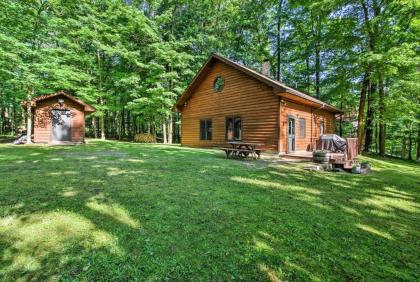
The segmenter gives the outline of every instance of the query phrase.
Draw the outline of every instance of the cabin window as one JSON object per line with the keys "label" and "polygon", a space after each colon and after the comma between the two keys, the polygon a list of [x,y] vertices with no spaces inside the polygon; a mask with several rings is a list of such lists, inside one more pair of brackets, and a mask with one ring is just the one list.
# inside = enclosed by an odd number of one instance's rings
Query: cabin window
{"label": "cabin window", "polygon": [[200,120],[200,140],[211,140],[212,138],[212,120],[210,119],[206,120]]}
{"label": "cabin window", "polygon": [[304,118],[299,118],[299,128],[300,138],[305,138],[306,136],[306,119]]}
{"label": "cabin window", "polygon": [[212,120],[210,119],[206,120],[200,120],[200,140],[211,140],[212,138]]}
{"label": "cabin window", "polygon": [[242,140],[242,122],[240,117],[227,117],[226,120],[226,140],[230,141],[234,140],[239,141],[237,140]]}
{"label": "cabin window", "polygon": [[320,135],[323,135],[325,131],[325,124],[322,120],[320,123]]}
{"label": "cabin window", "polygon": [[214,81],[213,88],[215,92],[221,92],[223,90],[225,82],[223,77],[221,76],[217,76]]}

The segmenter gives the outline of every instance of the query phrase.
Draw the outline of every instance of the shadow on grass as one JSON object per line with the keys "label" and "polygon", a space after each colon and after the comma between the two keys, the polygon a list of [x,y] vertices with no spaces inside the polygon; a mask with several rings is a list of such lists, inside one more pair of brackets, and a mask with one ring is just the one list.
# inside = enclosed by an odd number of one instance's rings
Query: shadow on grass
{"label": "shadow on grass", "polygon": [[85,146],[61,147],[0,147],[0,173],[3,177],[0,186],[0,278],[7,280],[43,280],[47,279],[110,280],[134,279],[140,277],[153,280],[229,280],[233,279],[256,280],[372,280],[385,279],[417,280],[419,222],[418,166],[401,162],[394,166],[387,161],[370,159],[375,169],[373,174],[366,176],[308,172],[295,165],[269,165],[262,170],[243,165],[247,162],[222,159],[219,152],[160,145],[147,145],[113,142],[91,142]]}

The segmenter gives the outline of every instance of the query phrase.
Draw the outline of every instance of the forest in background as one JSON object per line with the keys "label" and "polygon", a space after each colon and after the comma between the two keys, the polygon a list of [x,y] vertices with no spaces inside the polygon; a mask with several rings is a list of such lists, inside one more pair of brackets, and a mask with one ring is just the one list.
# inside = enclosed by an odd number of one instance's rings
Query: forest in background
{"label": "forest in background", "polygon": [[179,142],[180,115],[171,111],[175,102],[211,53],[216,52],[259,71],[263,60],[269,60],[272,67],[272,77],[344,110],[344,114],[336,130],[344,136],[354,135],[358,137],[364,151],[410,159],[420,159],[420,34],[420,1],[412,0],[201,0],[163,0],[137,1],[85,0],[75,1],[53,0],[0,1],[0,134],[14,134],[27,123],[27,116],[20,104],[37,96],[63,90],[82,99],[96,108],[97,112],[87,119],[87,135],[98,138],[132,139],[135,133],[150,132],[166,143]]}

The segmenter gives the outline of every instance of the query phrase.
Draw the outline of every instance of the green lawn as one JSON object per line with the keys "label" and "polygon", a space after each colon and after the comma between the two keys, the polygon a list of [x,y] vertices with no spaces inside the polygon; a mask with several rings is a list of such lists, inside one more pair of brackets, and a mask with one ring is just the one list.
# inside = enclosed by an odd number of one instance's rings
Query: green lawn
{"label": "green lawn", "polygon": [[369,159],[375,171],[368,176],[347,174],[311,172],[303,170],[301,165],[247,161],[228,160],[218,151],[182,148],[177,146],[145,145],[128,143],[91,141],[88,145],[60,147],[0,145],[0,280],[132,280],[239,280],[340,281],[419,280],[420,251],[420,166],[414,163],[383,159]]}

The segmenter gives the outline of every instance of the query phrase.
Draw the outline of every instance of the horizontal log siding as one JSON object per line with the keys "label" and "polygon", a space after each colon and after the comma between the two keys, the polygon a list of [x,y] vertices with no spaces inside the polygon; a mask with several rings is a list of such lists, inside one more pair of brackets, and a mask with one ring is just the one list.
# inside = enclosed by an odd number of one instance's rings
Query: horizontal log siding
{"label": "horizontal log siding", "polygon": [[[278,97],[275,96],[271,88],[262,83],[223,63],[217,62],[195,90],[188,101],[186,106],[182,110],[182,137],[181,141],[182,145],[196,147],[209,147],[226,145],[225,134],[225,118],[233,116],[241,117],[242,123],[242,141],[263,143],[268,150],[277,150],[278,142]],[[212,119],[212,140],[206,141],[200,139],[200,119]],[[213,89],[213,83],[215,78],[220,75],[225,79],[225,85],[222,91],[217,93]]]}
{"label": "horizontal log siding", "polygon": [[[283,101],[281,109],[281,139],[280,143],[281,149],[279,150],[283,153],[287,151],[287,143],[288,121],[288,116],[290,115],[296,118],[295,130],[296,138],[296,150],[307,150],[311,143],[311,133],[314,141],[316,139],[319,137],[320,129],[320,124],[322,120],[325,125],[325,133],[334,133],[335,129],[334,120],[334,114],[326,111],[321,110],[317,110],[308,106],[297,104],[290,101]],[[300,125],[299,118],[304,118],[306,121],[305,138],[300,137]],[[311,114],[311,110],[314,110],[313,115]],[[312,131],[310,130],[312,125]]]}
{"label": "horizontal log siding", "polygon": [[[63,109],[70,110],[71,114],[71,142],[84,142],[85,130],[85,115],[83,107],[79,104],[73,101],[68,99],[64,96],[60,96],[58,97],[54,97],[50,99],[39,101],[34,109],[34,143],[46,143],[51,142],[51,126],[52,128],[51,119],[51,111],[54,109]],[[64,99],[64,106],[59,105],[58,99]]]}

